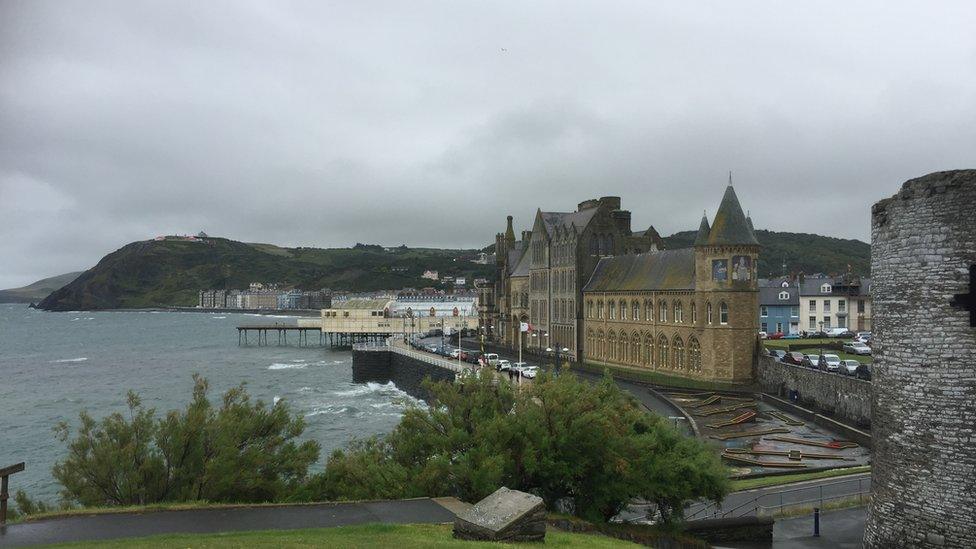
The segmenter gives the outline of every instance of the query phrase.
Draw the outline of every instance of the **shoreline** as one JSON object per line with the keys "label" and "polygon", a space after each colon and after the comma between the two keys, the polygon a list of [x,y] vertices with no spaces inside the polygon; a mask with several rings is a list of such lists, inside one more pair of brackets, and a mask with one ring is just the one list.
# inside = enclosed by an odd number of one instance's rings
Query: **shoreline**
{"label": "shoreline", "polygon": [[[230,313],[245,314],[256,314],[266,316],[320,317],[321,311],[317,309],[245,309],[182,307],[161,307],[127,308],[83,309],[74,309],[63,311],[52,311],[35,307],[34,310],[50,313],[108,312],[178,312],[224,314]],[[11,305],[18,305],[18,303],[5,303]]]}

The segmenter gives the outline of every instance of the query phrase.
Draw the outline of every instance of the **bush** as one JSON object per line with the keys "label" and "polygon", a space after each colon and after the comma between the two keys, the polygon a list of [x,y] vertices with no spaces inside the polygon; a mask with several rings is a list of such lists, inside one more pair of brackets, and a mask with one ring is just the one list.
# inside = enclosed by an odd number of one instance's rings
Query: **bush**
{"label": "bush", "polygon": [[317,475],[309,487],[309,497],[316,499],[361,499],[451,495],[466,501],[477,501],[502,486],[537,493],[550,505],[567,501],[578,516],[603,522],[618,514],[631,499],[638,498],[656,502],[665,523],[679,519],[685,500],[702,497],[719,500],[728,492],[727,475],[717,456],[699,441],[682,436],[661,417],[645,413],[607,377],[594,386],[571,375],[543,375],[516,393],[508,383],[497,383],[490,371],[462,378],[460,383],[425,383],[432,397],[427,408],[409,408],[398,426],[387,437],[375,437],[333,453],[323,474]]}
{"label": "bush", "polygon": [[69,442],[70,430],[64,422],[58,428],[61,439],[68,443],[68,457],[53,466],[53,475],[63,486],[61,493],[64,500],[85,506],[142,505],[163,502],[202,500],[218,502],[263,502],[284,499],[298,490],[306,480],[308,467],[318,459],[319,446],[315,441],[297,442],[304,429],[302,417],[293,417],[283,401],[269,408],[263,401],[252,402],[242,385],[225,392],[219,408],[214,408],[207,397],[207,379],[194,375],[193,399],[183,412],[171,411],[163,418],[156,418],[154,409],[145,409],[136,394],[130,391],[128,398],[129,415],[114,413],[97,422],[85,412],[80,413],[81,426],[75,438]]}

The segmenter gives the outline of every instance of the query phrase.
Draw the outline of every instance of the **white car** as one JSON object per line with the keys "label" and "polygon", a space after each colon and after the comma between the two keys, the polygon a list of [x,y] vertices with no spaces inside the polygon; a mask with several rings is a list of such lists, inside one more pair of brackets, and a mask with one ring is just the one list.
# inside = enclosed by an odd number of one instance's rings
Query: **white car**
{"label": "white car", "polygon": [[485,356],[486,363],[492,366],[497,366],[499,359],[498,355],[494,353],[487,353]]}
{"label": "white car", "polygon": [[511,365],[511,368],[513,371],[520,372],[530,365],[529,364],[525,362],[516,362]]}
{"label": "white car", "polygon": [[872,351],[871,347],[859,342],[852,342],[843,346],[844,350],[849,353],[859,355],[871,355]]}
{"label": "white car", "polygon": [[837,372],[841,365],[841,360],[838,355],[832,354],[823,354],[818,366],[821,370],[825,370],[829,372]]}
{"label": "white car", "polygon": [[532,379],[536,378],[539,368],[538,366],[525,366],[521,371],[521,375],[526,378]]}
{"label": "white car", "polygon": [[511,364],[509,360],[503,359],[498,359],[495,366],[498,371],[506,371],[511,368]]}
{"label": "white car", "polygon": [[851,359],[846,359],[842,361],[841,373],[847,374],[852,376],[856,374],[856,371],[861,362]]}

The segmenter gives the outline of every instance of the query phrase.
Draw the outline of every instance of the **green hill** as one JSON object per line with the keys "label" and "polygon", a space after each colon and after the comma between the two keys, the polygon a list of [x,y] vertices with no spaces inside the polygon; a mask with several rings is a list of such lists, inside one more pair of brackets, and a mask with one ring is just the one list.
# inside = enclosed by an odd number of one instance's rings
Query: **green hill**
{"label": "green hill", "polygon": [[469,282],[476,277],[490,277],[492,265],[477,265],[465,259],[474,256],[476,250],[448,250],[400,247],[388,249],[379,246],[358,244],[355,248],[320,249],[314,248],[287,248],[266,244],[249,244],[221,238],[209,238],[200,242],[173,240],[135,242],[107,255],[94,267],[50,295],[39,304],[41,309],[58,310],[192,306],[198,303],[198,291],[202,289],[242,289],[252,282],[275,282],[305,290],[328,288],[338,290],[361,291],[431,286],[433,281],[420,278],[425,269],[436,270],[443,276],[465,276]]}
{"label": "green hill", "polygon": [[[870,244],[852,239],[842,239],[802,233],[777,232],[765,230],[756,230],[755,234],[762,247],[758,268],[759,277],[775,277],[783,274],[782,263],[786,263],[788,272],[839,274],[847,271],[849,265],[855,274],[870,275]],[[668,249],[691,247],[698,231],[683,231],[664,238]]]}
{"label": "green hill", "polygon": [[42,279],[24,287],[0,290],[0,303],[23,303],[38,302],[54,291],[66,285],[79,276],[82,272],[73,272]]}

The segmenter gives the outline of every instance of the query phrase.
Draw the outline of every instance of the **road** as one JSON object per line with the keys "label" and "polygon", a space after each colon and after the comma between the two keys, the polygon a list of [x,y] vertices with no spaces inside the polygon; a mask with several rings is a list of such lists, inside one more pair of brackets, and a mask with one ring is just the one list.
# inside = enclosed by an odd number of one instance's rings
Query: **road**
{"label": "road", "polygon": [[46,519],[9,525],[0,529],[0,547],[16,547],[77,541],[90,541],[180,533],[208,533],[255,530],[319,528],[373,523],[404,524],[453,522],[455,515],[436,501],[428,498],[410,500],[223,508],[139,513],[119,513]]}

